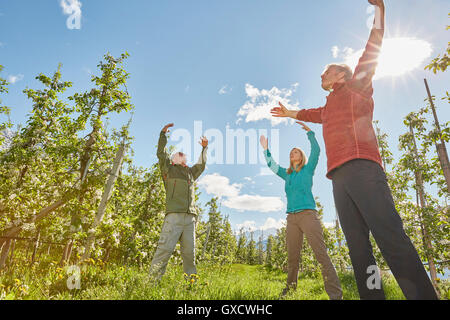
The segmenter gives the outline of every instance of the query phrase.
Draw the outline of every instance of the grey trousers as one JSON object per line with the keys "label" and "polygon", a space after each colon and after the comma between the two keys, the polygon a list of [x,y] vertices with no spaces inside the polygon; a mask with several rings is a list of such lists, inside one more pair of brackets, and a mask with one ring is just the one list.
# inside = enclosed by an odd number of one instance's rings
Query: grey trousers
{"label": "grey trousers", "polygon": [[437,299],[436,293],[427,274],[416,250],[404,230],[402,221],[396,209],[384,170],[375,162],[362,159],[356,159],[348,162],[331,172],[335,204],[338,212],[340,222],[347,242],[359,293],[361,299],[386,299],[382,286],[373,286],[368,284],[373,273],[368,272],[376,263],[368,233],[371,232],[383,256],[407,299]]}
{"label": "grey trousers", "polygon": [[183,261],[183,271],[189,276],[197,273],[196,269],[195,260],[195,216],[187,213],[168,213],[165,218],[157,248],[152,260],[150,270],[150,276],[159,281],[165,272],[169,260],[175,248],[176,244],[180,241],[181,250],[181,254]]}

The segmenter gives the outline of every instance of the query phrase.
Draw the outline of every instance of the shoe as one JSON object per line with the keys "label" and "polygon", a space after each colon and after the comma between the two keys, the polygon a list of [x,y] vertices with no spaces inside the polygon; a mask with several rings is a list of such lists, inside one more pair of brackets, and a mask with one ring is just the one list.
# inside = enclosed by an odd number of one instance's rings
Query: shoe
{"label": "shoe", "polygon": [[296,288],[295,284],[290,286],[286,286],[282,291],[279,297],[279,299],[281,299],[285,298],[288,293],[292,290],[295,290]]}

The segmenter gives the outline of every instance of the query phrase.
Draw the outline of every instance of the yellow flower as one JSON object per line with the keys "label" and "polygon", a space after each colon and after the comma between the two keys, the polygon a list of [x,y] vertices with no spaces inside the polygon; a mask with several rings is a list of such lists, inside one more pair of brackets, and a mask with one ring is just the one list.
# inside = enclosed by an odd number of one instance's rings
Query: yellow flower
{"label": "yellow flower", "polygon": [[58,276],[58,279],[62,279],[63,277],[62,273],[61,275],[60,273]]}
{"label": "yellow flower", "polygon": [[18,286],[22,283],[21,282],[20,280],[16,278],[16,279],[13,280],[15,281],[17,286]]}
{"label": "yellow flower", "polygon": [[191,284],[195,282],[195,279],[192,279],[190,280]]}

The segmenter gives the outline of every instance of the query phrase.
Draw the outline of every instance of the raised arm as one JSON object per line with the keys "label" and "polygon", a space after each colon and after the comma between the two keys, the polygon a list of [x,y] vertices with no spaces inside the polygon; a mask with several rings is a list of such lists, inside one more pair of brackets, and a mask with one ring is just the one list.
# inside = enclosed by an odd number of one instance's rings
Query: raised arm
{"label": "raised arm", "polygon": [[207,158],[207,151],[208,141],[206,137],[202,137],[202,139],[200,143],[202,146],[202,151],[198,161],[192,168],[192,173],[195,181],[201,175],[204,170],[206,166]]}
{"label": "raised arm", "polygon": [[365,86],[369,86],[373,78],[378,63],[378,59],[384,35],[385,21],[385,6],[383,0],[369,0],[369,2],[375,6],[375,14],[374,23],[366,46],[364,52],[359,61],[354,73],[353,78],[354,80],[361,81]]}
{"label": "raised arm", "polygon": [[314,173],[315,169],[317,165],[320,153],[320,147],[315,137],[315,133],[307,126],[302,122],[298,121],[296,122],[301,125],[302,125],[303,129],[307,131],[308,140],[310,141],[311,148],[310,155],[308,159],[308,162],[305,167],[307,169]]}
{"label": "raised arm", "polygon": [[265,136],[261,136],[260,138],[260,142],[264,149],[264,155],[268,166],[273,172],[284,180],[286,180],[287,176],[287,174],[286,169],[279,166],[274,160],[269,150],[268,149],[268,141],[266,137]]}
{"label": "raised arm", "polygon": [[272,108],[271,112],[274,117],[286,117],[298,120],[309,122],[318,123],[322,123],[322,112],[324,107],[309,109],[304,109],[299,111],[295,110],[289,110],[279,101],[279,107]]}
{"label": "raised arm", "polygon": [[167,144],[167,139],[166,134],[169,130],[168,129],[173,126],[173,123],[172,123],[165,126],[160,133],[157,150],[157,156],[159,160],[159,164],[161,172],[163,176],[167,174],[170,163],[170,158],[168,154],[165,149],[165,148]]}

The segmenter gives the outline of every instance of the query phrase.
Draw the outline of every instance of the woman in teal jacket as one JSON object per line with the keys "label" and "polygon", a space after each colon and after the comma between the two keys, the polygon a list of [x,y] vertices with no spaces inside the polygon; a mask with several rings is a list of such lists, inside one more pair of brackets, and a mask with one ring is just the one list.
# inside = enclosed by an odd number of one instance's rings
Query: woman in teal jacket
{"label": "woman in teal jacket", "polygon": [[304,152],[299,148],[293,148],[290,153],[290,165],[288,169],[283,168],[274,161],[268,148],[268,141],[266,137],[261,136],[260,141],[264,149],[264,154],[268,165],[271,170],[285,181],[285,189],[287,200],[287,214],[286,239],[288,254],[288,275],[286,288],[282,291],[282,296],[286,295],[290,289],[296,289],[298,276],[300,257],[303,241],[303,235],[305,234],[308,242],[312,249],[316,258],[321,265],[321,268],[326,292],[332,300],[338,300],[342,299],[342,292],[339,279],[337,275],[334,267],[328,255],[323,236],[323,232],[312,191],[314,171],[317,165],[320,152],[320,148],[315,138],[314,132],[303,123],[298,121],[298,123],[307,131],[307,135],[311,145],[311,151],[309,160]]}

